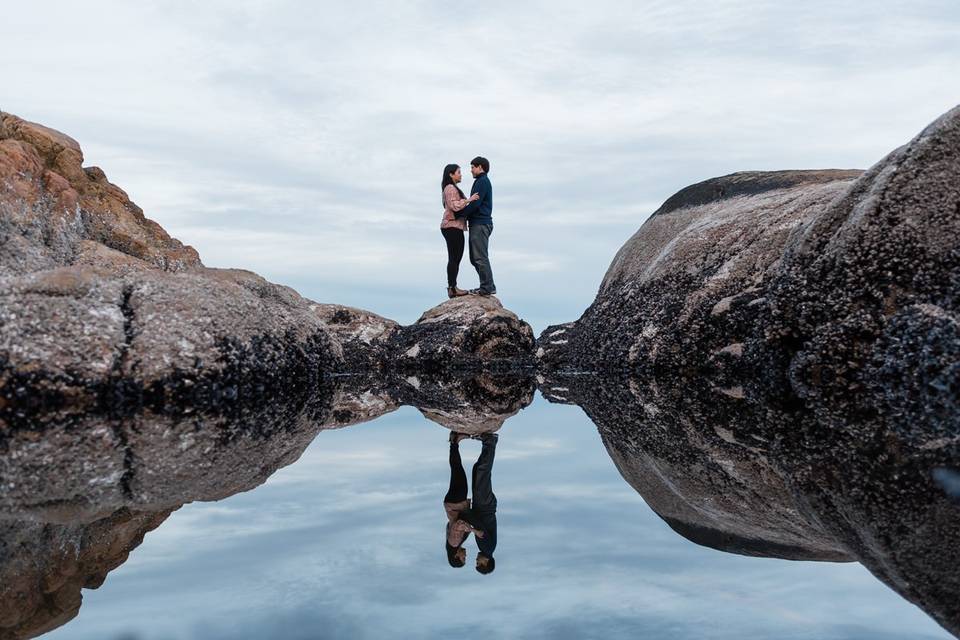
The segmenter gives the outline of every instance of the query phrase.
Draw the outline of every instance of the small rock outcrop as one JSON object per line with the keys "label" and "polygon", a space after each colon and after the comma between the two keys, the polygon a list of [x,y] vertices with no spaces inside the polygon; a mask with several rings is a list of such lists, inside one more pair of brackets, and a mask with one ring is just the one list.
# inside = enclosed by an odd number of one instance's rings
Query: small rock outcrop
{"label": "small rock outcrop", "polygon": [[332,304],[315,304],[310,308],[326,325],[342,346],[344,355],[341,371],[351,373],[419,372],[429,374],[442,371],[463,373],[487,370],[502,372],[533,369],[534,364],[533,351],[535,339],[530,325],[505,308],[495,296],[464,296],[448,300],[428,310],[412,325],[404,326],[368,311]]}

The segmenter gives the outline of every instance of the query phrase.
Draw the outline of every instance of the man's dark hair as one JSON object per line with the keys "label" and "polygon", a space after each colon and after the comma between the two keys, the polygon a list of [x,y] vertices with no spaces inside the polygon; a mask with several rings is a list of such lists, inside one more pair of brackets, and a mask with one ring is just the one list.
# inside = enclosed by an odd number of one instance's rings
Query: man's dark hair
{"label": "man's dark hair", "polygon": [[485,566],[476,565],[476,569],[480,574],[489,574],[493,572],[495,568],[495,559],[481,554],[483,557],[487,558],[488,561]]}
{"label": "man's dark hair", "polygon": [[460,547],[453,547],[447,543],[445,544],[448,561],[451,567],[458,568],[462,568],[465,564],[465,560],[457,557],[456,554]]}
{"label": "man's dark hair", "polygon": [[485,157],[477,156],[469,163],[473,166],[477,166],[483,169],[485,173],[489,172],[490,163]]}

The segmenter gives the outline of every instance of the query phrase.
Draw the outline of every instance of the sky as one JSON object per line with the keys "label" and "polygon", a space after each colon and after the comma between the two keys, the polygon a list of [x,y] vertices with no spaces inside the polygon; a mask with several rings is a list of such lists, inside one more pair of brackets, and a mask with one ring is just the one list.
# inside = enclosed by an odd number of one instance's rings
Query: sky
{"label": "sky", "polygon": [[[446,254],[439,229],[441,168],[452,161],[466,167],[476,154],[490,158],[495,201],[490,255],[500,299],[539,331],[549,324],[573,320],[589,305],[616,250],[665,199],[687,184],[736,171],[815,168],[867,168],[960,100],[960,5],[954,0],[848,2],[816,0],[796,4],[735,0],[488,2],[458,5],[438,2],[128,1],[14,3],[4,7],[0,30],[0,109],[63,131],[80,141],[88,164],[98,166],[172,235],[197,248],[207,266],[248,268],[318,301],[359,306],[408,324],[444,298]],[[465,257],[459,284],[476,287],[477,277]]]}

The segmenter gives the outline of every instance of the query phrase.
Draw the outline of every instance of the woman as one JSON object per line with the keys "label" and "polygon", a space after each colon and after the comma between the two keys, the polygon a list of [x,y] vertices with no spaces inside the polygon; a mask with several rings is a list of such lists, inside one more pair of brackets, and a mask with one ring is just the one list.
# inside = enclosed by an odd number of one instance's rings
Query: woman
{"label": "woman", "polygon": [[479,196],[475,194],[467,198],[457,185],[462,179],[460,168],[457,164],[449,164],[444,168],[441,186],[444,211],[440,227],[441,231],[446,243],[448,253],[447,272],[448,285],[447,290],[449,298],[467,295],[467,291],[457,288],[457,277],[460,263],[464,250],[464,232],[467,227],[466,220],[456,218],[455,214],[467,206],[470,202],[478,200]]}
{"label": "woman", "polygon": [[470,508],[470,501],[467,496],[467,481],[459,450],[459,442],[470,436],[453,431],[449,436],[450,442],[449,461],[451,472],[450,483],[448,491],[443,500],[444,509],[448,519],[445,532],[445,546],[447,558],[451,567],[458,568],[465,566],[466,556],[466,551],[463,544],[471,532],[480,537],[484,535],[483,531],[477,530],[462,517]]}

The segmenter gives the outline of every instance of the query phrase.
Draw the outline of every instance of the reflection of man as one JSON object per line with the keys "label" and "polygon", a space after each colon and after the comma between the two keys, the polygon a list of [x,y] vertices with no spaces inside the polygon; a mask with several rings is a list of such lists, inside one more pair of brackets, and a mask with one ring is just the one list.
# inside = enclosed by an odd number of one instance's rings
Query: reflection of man
{"label": "reflection of man", "polygon": [[472,436],[452,431],[450,438],[449,460],[451,471],[450,485],[444,500],[444,508],[448,518],[445,543],[448,561],[452,567],[463,567],[466,560],[466,551],[462,546],[470,532],[474,533],[479,551],[476,562],[476,570],[482,574],[490,574],[495,568],[494,552],[497,542],[496,498],[492,489],[492,468],[498,436],[488,432],[479,437],[482,444],[481,453],[473,468],[472,476],[473,496],[472,506],[467,497],[467,481],[459,450],[459,441]]}

